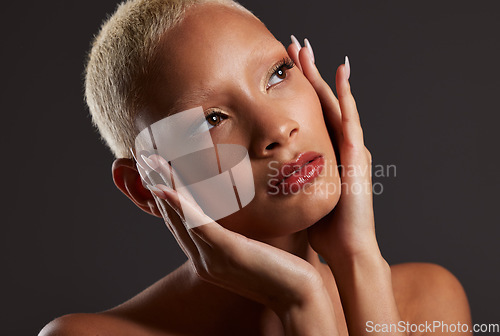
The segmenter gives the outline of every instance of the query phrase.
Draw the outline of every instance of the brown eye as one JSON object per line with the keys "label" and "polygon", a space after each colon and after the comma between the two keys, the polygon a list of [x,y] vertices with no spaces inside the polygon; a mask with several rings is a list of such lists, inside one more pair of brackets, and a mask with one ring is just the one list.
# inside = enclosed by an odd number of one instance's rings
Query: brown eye
{"label": "brown eye", "polygon": [[274,66],[272,70],[272,74],[269,79],[266,88],[267,89],[281,82],[286,79],[288,72],[288,70],[292,69],[294,66],[294,62],[289,57],[287,58],[283,58],[279,63]]}
{"label": "brown eye", "polygon": [[220,122],[220,116],[214,114],[207,117],[207,120],[210,125],[215,126]]}
{"label": "brown eye", "polygon": [[290,69],[284,64],[283,64],[276,69],[271,76],[268,83],[267,88],[279,83],[284,80],[287,76],[287,71]]}
{"label": "brown eye", "polygon": [[286,73],[283,68],[281,68],[276,71],[276,76],[281,79],[285,79],[286,77]]}
{"label": "brown eye", "polygon": [[227,116],[222,113],[218,111],[214,111],[207,115],[206,114],[206,119],[209,125],[209,129],[217,126],[225,119],[227,119]]}

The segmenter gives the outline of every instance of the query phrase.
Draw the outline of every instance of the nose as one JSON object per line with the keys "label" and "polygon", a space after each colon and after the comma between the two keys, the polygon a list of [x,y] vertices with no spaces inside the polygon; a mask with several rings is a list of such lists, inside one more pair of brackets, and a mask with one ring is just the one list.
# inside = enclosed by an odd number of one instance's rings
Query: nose
{"label": "nose", "polygon": [[252,145],[251,143],[252,150],[257,157],[263,157],[268,156],[275,152],[287,147],[293,142],[299,131],[299,124],[290,113],[276,109],[272,111],[265,111],[258,114],[259,117],[254,120],[255,124]]}

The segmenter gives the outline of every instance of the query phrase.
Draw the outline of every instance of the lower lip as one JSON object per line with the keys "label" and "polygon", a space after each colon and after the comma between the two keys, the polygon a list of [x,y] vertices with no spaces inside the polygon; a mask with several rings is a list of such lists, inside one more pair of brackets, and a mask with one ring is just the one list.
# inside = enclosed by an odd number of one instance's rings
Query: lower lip
{"label": "lower lip", "polygon": [[285,179],[275,187],[279,189],[279,192],[286,195],[289,194],[294,194],[298,192],[305,186],[311,184],[314,179],[319,175],[324,168],[324,159],[321,155],[309,163],[305,165],[298,171],[297,171]]}

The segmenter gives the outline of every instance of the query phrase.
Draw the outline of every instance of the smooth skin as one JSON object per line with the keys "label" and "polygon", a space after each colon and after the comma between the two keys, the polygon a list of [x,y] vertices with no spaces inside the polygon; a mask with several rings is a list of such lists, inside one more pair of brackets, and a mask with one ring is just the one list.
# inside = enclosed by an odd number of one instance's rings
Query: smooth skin
{"label": "smooth skin", "polygon": [[[213,222],[190,229],[186,229],[179,203],[179,194],[165,186],[158,184],[153,194],[143,187],[134,162],[127,159],[117,159],[113,165],[113,176],[116,186],[144,211],[165,219],[166,224],[189,259],[185,264],[124,304],[100,313],[66,315],[50,322],[39,335],[326,335],[366,335],[366,322],[393,323],[404,321],[417,324],[436,321],[452,324],[471,324],[471,318],[467,298],[461,285],[451,273],[436,264],[412,263],[389,266],[382,257],[375,237],[372,194],[349,192],[354,184],[371,185],[371,175],[357,172],[341,176],[342,193],[327,200],[334,211],[321,205],[308,214],[314,217],[324,211],[323,215],[299,231],[276,238],[263,237],[288,229],[284,224],[274,231],[258,228],[245,235],[229,228],[231,223]],[[293,59],[297,66],[289,71],[289,89],[298,88],[309,90],[304,83],[310,86],[319,102],[328,134],[333,135],[331,148],[337,147],[343,167],[370,167],[371,155],[365,146],[358,112],[351,92],[345,65],[338,66],[336,77],[338,100],[315,66],[310,49],[291,44],[285,52]],[[255,115],[254,133],[243,133],[242,142],[272,131],[269,125],[281,125],[283,132],[272,133],[279,149],[265,154],[271,157],[283,152],[301,139],[306,139],[307,127],[301,124],[300,129],[292,122],[288,110],[277,104],[276,111],[284,111],[270,116],[269,124],[258,123]],[[218,21],[228,26],[237,20],[248,43],[264,29],[260,21],[250,17],[243,19],[240,13],[213,5],[203,5],[188,12],[203,26],[202,17],[196,17],[202,9],[217,34],[225,34],[216,28]],[[180,25],[192,32],[197,26],[187,19]],[[280,94],[288,89],[284,84],[272,94]],[[198,211],[201,219],[204,215],[197,205],[191,202],[193,209]],[[291,223],[288,230],[294,231],[302,221],[298,224]],[[327,264],[319,262],[318,253],[323,256]],[[245,94],[252,95],[251,91],[240,85]],[[248,141],[249,152],[255,156],[254,149]],[[170,169],[165,163],[157,169]],[[372,332],[375,336],[389,334]],[[327,154],[330,147],[323,146]],[[406,333],[391,333],[398,336]]]}

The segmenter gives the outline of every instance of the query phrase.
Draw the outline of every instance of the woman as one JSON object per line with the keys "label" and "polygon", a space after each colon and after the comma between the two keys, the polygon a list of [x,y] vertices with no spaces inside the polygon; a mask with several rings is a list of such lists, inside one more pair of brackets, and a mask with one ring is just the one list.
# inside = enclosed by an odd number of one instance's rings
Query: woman
{"label": "woman", "polygon": [[[455,277],[437,265],[412,263],[389,266],[380,253],[375,235],[370,173],[371,155],[365,146],[357,109],[349,84],[350,67],[348,61],[338,67],[336,77],[337,99],[314,65],[313,49],[306,39],[304,48],[295,40],[285,49],[256,17],[230,1],[176,1],[185,8],[154,47],[155,54],[148,62],[152,69],[123,96],[139,98],[125,102],[136,107],[133,122],[136,131],[119,136],[106,131],[106,122],[119,130],[118,122],[104,117],[106,88],[103,78],[112,78],[109,68],[120,64],[98,59],[106,40],[121,48],[127,45],[116,32],[127,34],[127,29],[114,30],[112,25],[104,25],[90,56],[87,72],[87,97],[94,121],[117,158],[113,165],[113,179],[118,188],[144,211],[163,218],[189,259],[184,265],[122,305],[97,314],[73,314],[57,319],[43,329],[41,335],[107,335],[353,335],[370,334],[397,335],[430,333],[422,325],[439,321],[446,324],[470,325],[470,314],[465,293]],[[166,175],[172,171],[168,161],[154,155],[144,158],[140,167],[119,148],[128,148],[139,131],[159,120],[202,105],[214,144],[236,144],[247,148],[256,193],[250,203],[229,216],[213,221],[196,204],[165,184],[151,183],[146,190],[141,182],[140,168]],[[141,25],[141,9],[156,10],[167,1],[130,1],[119,10],[120,20],[110,21],[125,27]],[[186,210],[193,212],[196,223],[188,222],[185,217]],[[282,173],[273,183],[273,162]],[[130,52],[129,63],[138,62]],[[269,186],[275,186],[279,192],[272,194]],[[442,328],[434,334],[448,334]],[[327,263],[320,263],[319,254]],[[421,326],[416,331],[410,325]]]}

